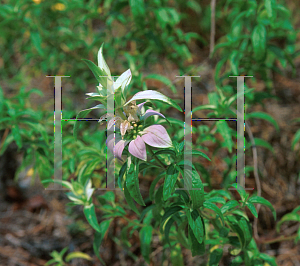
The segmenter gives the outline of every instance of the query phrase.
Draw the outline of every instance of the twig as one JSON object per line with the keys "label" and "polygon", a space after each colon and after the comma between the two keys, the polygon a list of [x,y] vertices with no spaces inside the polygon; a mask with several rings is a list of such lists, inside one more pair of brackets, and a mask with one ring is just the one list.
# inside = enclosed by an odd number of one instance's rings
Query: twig
{"label": "twig", "polygon": [[210,57],[212,54],[214,49],[215,43],[215,12],[216,4],[216,0],[211,0],[211,26],[210,43]]}
{"label": "twig", "polygon": [[262,239],[260,239],[256,242],[264,244],[269,244],[283,241],[287,241],[295,239],[297,236],[297,234],[295,234],[291,236],[282,236],[275,238],[267,240],[266,238],[266,240]]}

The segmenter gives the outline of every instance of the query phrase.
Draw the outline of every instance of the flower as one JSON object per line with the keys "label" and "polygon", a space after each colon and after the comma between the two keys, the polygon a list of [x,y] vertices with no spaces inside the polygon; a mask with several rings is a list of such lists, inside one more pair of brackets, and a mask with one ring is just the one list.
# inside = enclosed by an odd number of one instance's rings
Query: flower
{"label": "flower", "polygon": [[[159,125],[152,125],[148,127],[143,129],[143,122],[150,116],[154,115],[158,115],[164,118],[166,117],[159,112],[152,110],[148,110],[141,116],[141,110],[145,102],[137,105],[135,101],[134,101],[127,105],[122,109],[124,110],[123,114],[126,116],[127,120],[123,120],[122,118],[118,116],[114,117],[110,114],[105,115],[100,119],[101,121],[105,119],[104,117],[111,117],[111,119],[109,120],[107,128],[110,129],[114,124],[121,129],[120,130],[121,135],[117,132],[115,139],[113,133],[109,134],[107,138],[107,145],[111,152],[115,154],[118,159],[122,160],[121,156],[125,147],[129,143],[128,149],[131,154],[136,157],[140,159],[145,161],[147,160],[146,145],[147,144],[153,147],[161,148],[165,148],[172,147],[172,142],[166,130],[163,126]],[[125,135],[127,137],[124,139]]]}

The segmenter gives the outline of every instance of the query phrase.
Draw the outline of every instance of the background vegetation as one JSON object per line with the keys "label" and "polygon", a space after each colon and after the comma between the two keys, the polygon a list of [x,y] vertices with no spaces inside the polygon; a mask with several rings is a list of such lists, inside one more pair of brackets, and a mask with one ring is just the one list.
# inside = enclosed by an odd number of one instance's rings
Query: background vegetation
{"label": "background vegetation", "polygon": [[[213,14],[210,1],[144,1],[140,0],[120,1],[43,1],[2,1],[0,12],[1,75],[0,102],[0,172],[3,200],[1,204],[0,251],[1,265],[43,265],[52,258],[60,265],[62,259],[72,265],[99,265],[100,261],[109,265],[145,265],[146,261],[151,265],[233,265],[299,265],[300,216],[299,211],[300,175],[299,154],[300,146],[299,113],[300,90],[299,29],[299,2],[271,0],[235,1],[218,1]],[[44,190],[39,182],[53,177],[53,79],[46,75],[66,75],[72,77],[63,79],[62,86],[63,119],[75,118],[79,111],[95,105],[85,100],[85,93],[96,91],[96,81],[81,58],[96,62],[97,51],[103,42],[105,58],[113,75],[119,75],[130,67],[133,77],[129,88],[132,95],[141,90],[152,89],[160,91],[173,99],[184,109],[184,80],[175,77],[181,75],[200,75],[202,78],[194,78],[192,100],[193,118],[230,118],[235,116],[236,104],[236,80],[227,76],[236,75],[253,75],[246,79],[245,105],[246,115],[246,187],[255,187],[250,196],[262,196],[271,202],[277,212],[277,221],[273,219],[270,209],[262,207],[256,220],[254,210],[243,208],[253,227],[253,238],[248,250],[230,249],[219,242],[220,237],[226,238],[226,232],[221,232],[217,220],[214,225],[206,225],[212,230],[208,237],[206,255],[193,257],[189,248],[184,245],[184,239],[169,246],[156,221],[164,213],[170,202],[161,201],[161,189],[153,183],[159,172],[150,169],[139,176],[142,196],[160,207],[158,214],[148,209],[143,219],[129,208],[122,193],[98,191],[94,198],[98,220],[104,234],[97,236],[86,220],[82,206],[68,207],[69,201],[64,192]],[[205,186],[206,198],[219,197],[215,203],[221,208],[225,200],[240,200],[240,195],[227,191],[236,178],[235,164],[236,122],[193,121],[193,147],[209,155],[211,162],[196,156],[193,162]],[[91,179],[95,188],[106,188],[105,171],[105,125],[100,126],[97,122],[82,122],[77,142],[73,136],[74,121],[63,121],[63,179],[67,181]],[[182,143],[184,136],[183,113],[155,101],[154,108],[169,117],[172,127],[165,125],[172,140]],[[155,230],[147,245],[141,244],[147,235],[147,225]],[[170,238],[176,238],[178,228],[174,224],[170,228]],[[103,114],[96,110],[91,112],[90,117],[97,119]],[[170,161],[170,157],[160,157],[167,165]],[[211,35],[216,42],[212,48]]]}

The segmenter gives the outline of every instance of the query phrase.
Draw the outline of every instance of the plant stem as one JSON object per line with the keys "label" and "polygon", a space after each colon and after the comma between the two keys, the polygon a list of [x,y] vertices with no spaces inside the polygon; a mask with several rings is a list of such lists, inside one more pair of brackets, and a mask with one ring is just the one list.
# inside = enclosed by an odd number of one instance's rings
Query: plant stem
{"label": "plant stem", "polygon": [[149,146],[148,145],[148,150],[149,152],[159,165],[164,169],[166,169],[166,165],[163,164],[159,159],[153,152],[151,147]]}
{"label": "plant stem", "polygon": [[269,244],[282,241],[286,241],[295,239],[297,236],[297,234],[290,236],[282,236],[272,239],[266,240],[260,239],[256,240],[260,243],[265,244]]}

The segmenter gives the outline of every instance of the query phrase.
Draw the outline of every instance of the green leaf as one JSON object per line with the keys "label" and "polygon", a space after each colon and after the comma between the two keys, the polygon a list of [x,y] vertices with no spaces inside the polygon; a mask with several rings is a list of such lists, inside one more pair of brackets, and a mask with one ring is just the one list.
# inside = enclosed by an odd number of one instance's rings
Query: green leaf
{"label": "green leaf", "polygon": [[209,198],[205,201],[209,202],[213,202],[211,203],[215,202],[223,204],[223,205],[227,203],[226,202],[224,198],[220,197],[212,197],[210,198]]}
{"label": "green leaf", "polygon": [[158,100],[166,103],[177,109],[182,112],[182,110],[178,104],[174,101],[168,97],[157,91],[151,90],[146,90],[148,91],[143,91],[139,92],[132,97],[125,105],[125,106],[131,102],[137,100],[147,99],[148,100]]}
{"label": "green leaf", "polygon": [[163,172],[159,174],[152,182],[150,186],[149,193],[149,197],[152,202],[154,198],[154,193],[155,187],[161,178],[163,178],[166,173],[164,172]]}
{"label": "green leaf", "polygon": [[192,113],[196,112],[196,111],[209,109],[210,110],[215,110],[218,108],[214,105],[201,105],[197,107],[195,107],[192,111]]}
{"label": "green leaf", "polygon": [[120,75],[122,76],[117,77],[119,78],[114,82],[114,89],[115,93],[120,87],[123,95],[125,93],[125,89],[129,84],[131,80],[132,76],[130,69],[129,69]]}
{"label": "green leaf", "polygon": [[234,200],[230,200],[232,201],[229,201],[224,205],[221,207],[221,210],[222,214],[223,214],[239,205],[238,201]]}
{"label": "green leaf", "polygon": [[250,202],[246,202],[246,205],[254,216],[257,218],[258,218],[258,214],[254,205]]}
{"label": "green leaf", "polygon": [[171,165],[167,168],[166,177],[164,182],[163,191],[163,197],[165,201],[169,198],[174,189],[174,188],[179,172],[175,165]]}
{"label": "green leaf", "polygon": [[30,37],[34,47],[35,47],[38,52],[40,56],[44,56],[44,53],[41,47],[41,43],[42,43],[41,37],[39,32],[31,32],[30,35]]}
{"label": "green leaf", "polygon": [[[189,221],[185,220],[178,226],[177,233],[177,238],[180,244],[182,244],[185,248],[189,249],[189,243],[187,238],[185,234],[185,229],[188,222]],[[197,243],[199,242],[195,239]]]}
{"label": "green leaf", "polygon": [[139,25],[141,24],[138,24],[144,22],[141,20],[145,19],[145,14],[146,10],[145,9],[145,5],[143,0],[130,0],[129,3],[131,10],[133,16],[138,26]]}
{"label": "green leaf", "polygon": [[129,156],[128,159],[127,163],[126,180],[126,185],[128,189],[130,194],[134,200],[135,200],[141,205],[145,206],[145,204],[140,192],[139,185],[138,175],[139,171],[138,172],[139,166],[139,161],[137,158]]}
{"label": "green leaf", "polygon": [[238,226],[242,229],[245,240],[244,247],[247,247],[250,242],[252,238],[252,230],[250,224],[245,218],[242,217],[239,219]]}
{"label": "green leaf", "polygon": [[214,249],[210,254],[209,259],[209,266],[218,266],[223,255],[223,250],[219,248],[216,248],[218,249]]}
{"label": "green leaf", "polygon": [[164,214],[161,220],[161,231],[163,231],[163,227],[165,222],[168,218],[172,216],[176,213],[183,209],[181,206],[171,206],[166,209]]}
{"label": "green leaf", "polygon": [[205,243],[204,239],[200,244],[192,229],[191,230],[191,226],[188,227],[188,231],[189,237],[190,247],[192,254],[193,257],[199,255],[201,255],[200,256],[205,254]]}
{"label": "green leaf", "polygon": [[300,141],[300,130],[298,130],[294,136],[292,142],[292,148],[294,151],[296,143]]}
{"label": "green leaf", "polygon": [[288,221],[293,221],[300,222],[300,214],[296,213],[292,213],[294,212],[290,213],[289,213],[283,216],[279,222],[277,223],[276,228],[277,232],[279,232],[281,224]]}
{"label": "green leaf", "polygon": [[253,30],[251,38],[254,54],[256,60],[260,61],[264,60],[264,59],[266,55],[267,35],[267,34],[266,30],[263,24],[258,24]]}
{"label": "green leaf", "polygon": [[17,145],[19,149],[22,148],[22,138],[20,133],[20,129],[18,125],[13,125],[11,129],[12,130],[12,134]]}
{"label": "green leaf", "polygon": [[239,221],[233,216],[227,216],[228,224],[232,231],[233,231],[237,234],[240,244],[243,250],[245,247],[246,241],[243,230],[241,228],[239,225]]}
{"label": "green leaf", "polygon": [[152,239],[152,226],[148,225],[144,227],[143,227],[140,232],[140,239],[141,243],[140,248],[141,246],[141,252],[146,262],[150,263],[150,258],[149,258],[151,246],[150,246]]}
{"label": "green leaf", "polygon": [[257,196],[254,196],[252,197],[247,201],[253,203],[258,203],[266,206],[270,208],[274,217],[275,221],[276,219],[276,212],[274,208],[271,203],[267,200],[261,197]]}
{"label": "green leaf", "polygon": [[96,215],[95,208],[94,204],[89,204],[91,205],[86,205],[83,210],[86,218],[89,223],[97,232],[101,233],[101,232],[97,219]]}
{"label": "green leaf", "polygon": [[[193,208],[196,209],[202,206],[204,201],[204,189],[203,184],[200,177],[198,173],[194,168],[194,170],[186,169],[185,170],[180,167],[177,166],[183,177],[185,172],[187,175],[184,179],[184,181],[188,183],[186,185],[187,189],[192,188],[192,190],[189,190],[189,194],[190,194],[193,205]],[[179,162],[178,165],[180,164]]]}
{"label": "green leaf", "polygon": [[268,17],[271,18],[272,18],[273,15],[272,2],[271,0],[264,0],[264,4],[267,11]]}
{"label": "green leaf", "polygon": [[108,229],[110,224],[113,219],[108,219],[110,220],[105,220],[100,223],[99,228],[100,228],[100,232],[95,232],[94,236],[93,247],[94,252],[97,257],[101,260],[102,260],[99,253],[99,249],[100,247],[106,232]]}
{"label": "green leaf", "polygon": [[126,185],[125,183],[124,186],[124,192],[125,198],[129,206],[133,211],[139,215],[140,215],[140,214],[132,198]]}
{"label": "green leaf", "polygon": [[192,154],[194,157],[194,155],[199,156],[201,156],[205,158],[210,161],[212,160],[204,153],[200,151],[196,150],[191,150],[193,151],[188,150],[184,152],[186,153],[184,154]]}
{"label": "green leaf", "polygon": [[243,202],[247,199],[249,195],[241,185],[237,183],[233,184],[230,186],[236,188],[237,191],[241,197],[241,198]]}
{"label": "green leaf", "polygon": [[103,70],[99,68],[101,67],[96,66],[92,61],[86,59],[82,59],[87,65],[90,69],[96,78],[98,82],[102,85],[104,89],[107,89],[108,86],[107,85],[108,81],[109,83],[110,81],[112,86],[112,80],[110,75],[106,75],[108,74]]}
{"label": "green leaf", "polygon": [[176,155],[175,151],[167,149],[162,149],[164,150],[160,150],[154,153],[155,156],[162,154],[168,154],[174,157],[176,156]]}
{"label": "green leaf", "polygon": [[221,134],[224,140],[224,144],[228,149],[228,150],[231,154],[232,150],[233,143],[232,139],[229,126],[228,125],[226,121],[217,121],[216,125],[217,127],[218,132]]}
{"label": "green leaf", "polygon": [[110,70],[103,56],[103,47],[104,43],[103,42],[98,52],[98,66],[102,72],[105,76],[109,76],[110,78],[111,74]]}
{"label": "green leaf", "polygon": [[67,262],[68,262],[73,259],[78,258],[84,259],[87,260],[92,260],[92,259],[89,255],[82,252],[76,251],[77,252],[72,252],[67,255],[65,259],[66,261]]}
{"label": "green leaf", "polygon": [[87,114],[88,114],[94,109],[102,108],[105,109],[107,108],[102,104],[99,104],[91,108],[80,111],[76,117],[76,120],[74,125],[73,134],[76,141],[78,135],[79,123],[83,121],[77,121],[77,119],[81,119],[85,118]]}
{"label": "green leaf", "polygon": [[259,257],[265,261],[270,265],[273,266],[277,266],[276,260],[275,258],[268,255],[264,253],[260,253],[259,256]]}
{"label": "green leaf", "polygon": [[274,153],[274,149],[271,144],[264,140],[259,138],[254,138],[255,144],[255,146],[258,146],[263,147],[268,149],[272,152]]}
{"label": "green leaf", "polygon": [[170,230],[172,226],[175,221],[173,218],[170,218],[166,224],[164,228],[165,237],[166,241],[169,245],[171,248],[170,239],[169,241],[169,236]]}
{"label": "green leaf", "polygon": [[224,227],[224,218],[222,213],[220,209],[214,204],[208,201],[205,201],[203,204],[203,205],[205,208],[213,210],[216,213],[216,215],[217,213],[222,221]]}
{"label": "green leaf", "polygon": [[188,222],[197,240],[200,244],[203,242],[204,236],[204,225],[198,211],[197,210],[193,210],[191,213],[190,210],[187,210],[186,215],[187,213]]}
{"label": "green leaf", "polygon": [[179,243],[176,244],[176,245],[171,248],[170,258],[172,266],[184,266],[183,255],[181,247]]}
{"label": "green leaf", "polygon": [[122,183],[123,177],[126,171],[127,167],[127,161],[125,161],[121,168],[119,172],[118,183],[120,189],[122,189],[123,185],[122,187]]}
{"label": "green leaf", "polygon": [[267,120],[269,122],[273,124],[277,131],[279,131],[279,127],[275,119],[270,115],[266,113],[260,112],[251,112],[253,113],[246,114],[246,120],[250,118],[255,118]]}
{"label": "green leaf", "polygon": [[166,77],[162,75],[156,74],[151,74],[147,75],[144,79],[153,79],[161,82],[168,86],[171,89],[173,93],[177,93],[177,91],[175,87],[171,81]]}

